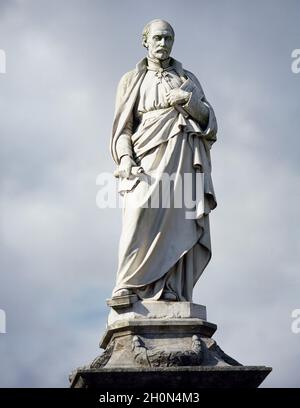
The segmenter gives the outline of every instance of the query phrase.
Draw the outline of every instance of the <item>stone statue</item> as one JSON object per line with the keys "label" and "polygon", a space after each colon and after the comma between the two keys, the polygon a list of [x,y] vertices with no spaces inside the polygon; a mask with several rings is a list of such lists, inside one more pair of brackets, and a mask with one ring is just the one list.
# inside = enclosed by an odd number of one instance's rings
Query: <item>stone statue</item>
{"label": "stone statue", "polygon": [[[216,140],[217,126],[214,112],[207,100],[198,79],[190,72],[184,69],[180,62],[170,57],[174,39],[174,30],[168,22],[161,20],[153,20],[144,27],[142,43],[148,52],[148,56],[138,63],[135,69],[127,73],[122,77],[117,90],[116,109],[110,146],[112,156],[118,167],[117,175],[121,178],[119,190],[124,197],[123,226],[119,247],[119,261],[116,285],[111,298],[134,294],[141,299],[191,301],[193,288],[211,258],[211,249],[209,223],[209,213],[217,206],[211,176],[210,149]],[[180,189],[189,194],[181,183],[187,173],[191,176],[193,191],[196,187],[203,193],[195,204],[195,217],[187,218],[187,207],[183,201],[181,208],[157,206],[153,208],[145,205],[158,193],[159,185],[165,175],[172,175],[175,181],[171,193],[171,197],[180,195]]]}
{"label": "stone statue", "polygon": [[[136,69],[124,75],[118,87],[115,118],[111,143],[111,153],[118,166],[115,174],[119,179],[119,192],[124,196],[123,227],[119,249],[119,262],[116,286],[111,299],[106,299],[110,309],[105,331],[99,345],[104,351],[87,366],[79,368],[70,375],[71,388],[100,388],[118,393],[122,390],[146,391],[156,390],[169,391],[198,391],[203,388],[257,387],[271,371],[271,367],[257,366],[244,366],[224,352],[212,337],[218,327],[207,320],[206,306],[192,303],[192,290],[211,257],[209,213],[217,206],[211,178],[210,148],[216,140],[217,125],[213,109],[207,101],[197,78],[174,59],[170,55],[174,39],[174,32],[170,24],[162,20],[154,20],[147,24],[143,33],[143,45],[148,49],[148,56],[137,65]],[[166,187],[165,180],[171,181]]]}

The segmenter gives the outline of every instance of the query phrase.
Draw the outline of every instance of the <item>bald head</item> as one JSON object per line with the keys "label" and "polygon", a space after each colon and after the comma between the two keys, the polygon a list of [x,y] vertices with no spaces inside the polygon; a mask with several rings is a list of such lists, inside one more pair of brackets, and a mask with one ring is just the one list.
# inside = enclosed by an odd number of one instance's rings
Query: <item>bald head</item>
{"label": "bald head", "polygon": [[172,48],[174,41],[174,31],[171,25],[167,22],[160,19],[156,19],[151,21],[144,27],[143,34],[143,46],[147,48],[149,57],[160,60],[164,60],[169,58]]}
{"label": "bald head", "polygon": [[150,31],[151,27],[153,26],[154,30],[156,28],[161,28],[170,31],[173,37],[173,41],[175,36],[175,35],[174,31],[172,27],[167,21],[160,19],[155,19],[146,24],[146,25],[143,30],[143,35],[142,33],[143,39],[143,45],[145,46],[144,42],[146,41]]}

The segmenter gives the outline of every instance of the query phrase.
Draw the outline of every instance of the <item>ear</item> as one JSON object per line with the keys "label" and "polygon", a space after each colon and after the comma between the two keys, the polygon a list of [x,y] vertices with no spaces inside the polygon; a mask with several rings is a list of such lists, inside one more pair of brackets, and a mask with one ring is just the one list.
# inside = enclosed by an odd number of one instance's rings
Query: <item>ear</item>
{"label": "ear", "polygon": [[147,49],[148,49],[147,38],[143,38],[142,44],[144,48],[145,47]]}

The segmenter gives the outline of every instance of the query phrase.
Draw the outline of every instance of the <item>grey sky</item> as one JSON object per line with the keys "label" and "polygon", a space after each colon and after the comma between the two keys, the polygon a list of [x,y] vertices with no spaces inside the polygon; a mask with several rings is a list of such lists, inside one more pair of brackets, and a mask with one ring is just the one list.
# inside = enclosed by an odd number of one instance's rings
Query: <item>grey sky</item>
{"label": "grey sky", "polygon": [[300,76],[291,72],[291,51],[300,47],[299,22],[300,4],[296,1],[180,1],[174,0],[143,2],[138,1],[30,0],[0,0],[0,46],[7,54],[7,74],[0,74],[0,117],[1,247],[0,307],[7,313],[7,335],[0,334],[0,387],[66,387],[69,372],[74,368],[87,363],[98,354],[97,342],[103,331],[108,310],[104,300],[111,295],[116,273],[118,242],[121,226],[121,209],[100,210],[96,206],[96,177],[101,172],[115,170],[108,148],[112,121],[116,86],[122,74],[133,68],[146,52],[141,45],[141,29],[150,20],[158,17],[166,19],[173,25],[176,34],[173,56],[198,77],[209,100],[215,109],[219,125],[218,141],[212,150],[213,176],[219,206],[211,215],[213,259],[194,290],[194,302],[207,305],[209,321],[219,324],[215,339],[225,351],[244,364],[261,364],[273,366],[274,370],[263,385],[270,386],[300,387],[300,336],[291,332],[291,311],[300,307],[299,242],[299,104]]}

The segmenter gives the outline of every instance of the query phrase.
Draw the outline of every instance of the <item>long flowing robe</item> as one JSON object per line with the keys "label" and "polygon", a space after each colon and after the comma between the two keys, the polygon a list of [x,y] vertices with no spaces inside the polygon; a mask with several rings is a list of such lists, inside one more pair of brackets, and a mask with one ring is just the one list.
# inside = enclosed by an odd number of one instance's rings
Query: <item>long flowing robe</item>
{"label": "long flowing robe", "polygon": [[[216,140],[217,124],[213,109],[206,99],[200,84],[193,74],[183,69],[179,62],[172,59],[171,70],[158,74],[147,69],[147,60],[143,59],[136,68],[121,78],[117,94],[116,111],[110,147],[113,159],[119,165],[121,155],[117,145],[126,134],[131,143],[132,154],[138,166],[143,167],[144,173],[120,180],[119,191],[124,197],[123,223],[119,246],[119,259],[116,285],[112,294],[123,288],[131,289],[142,299],[159,299],[164,291],[170,291],[176,294],[178,301],[191,301],[194,286],[211,258],[211,248],[209,224],[209,212],[217,206],[211,176],[210,148]],[[166,92],[170,89],[179,87],[188,90],[191,96],[188,102],[180,110],[169,106],[166,100]],[[161,202],[162,185],[165,175],[172,175],[171,192],[168,204]],[[209,119],[206,129],[202,129],[198,119],[203,102],[209,108]],[[195,199],[192,206],[186,202],[187,189]],[[174,206],[175,197],[181,198],[181,206]],[[185,178],[186,174],[190,175],[186,183]]]}

